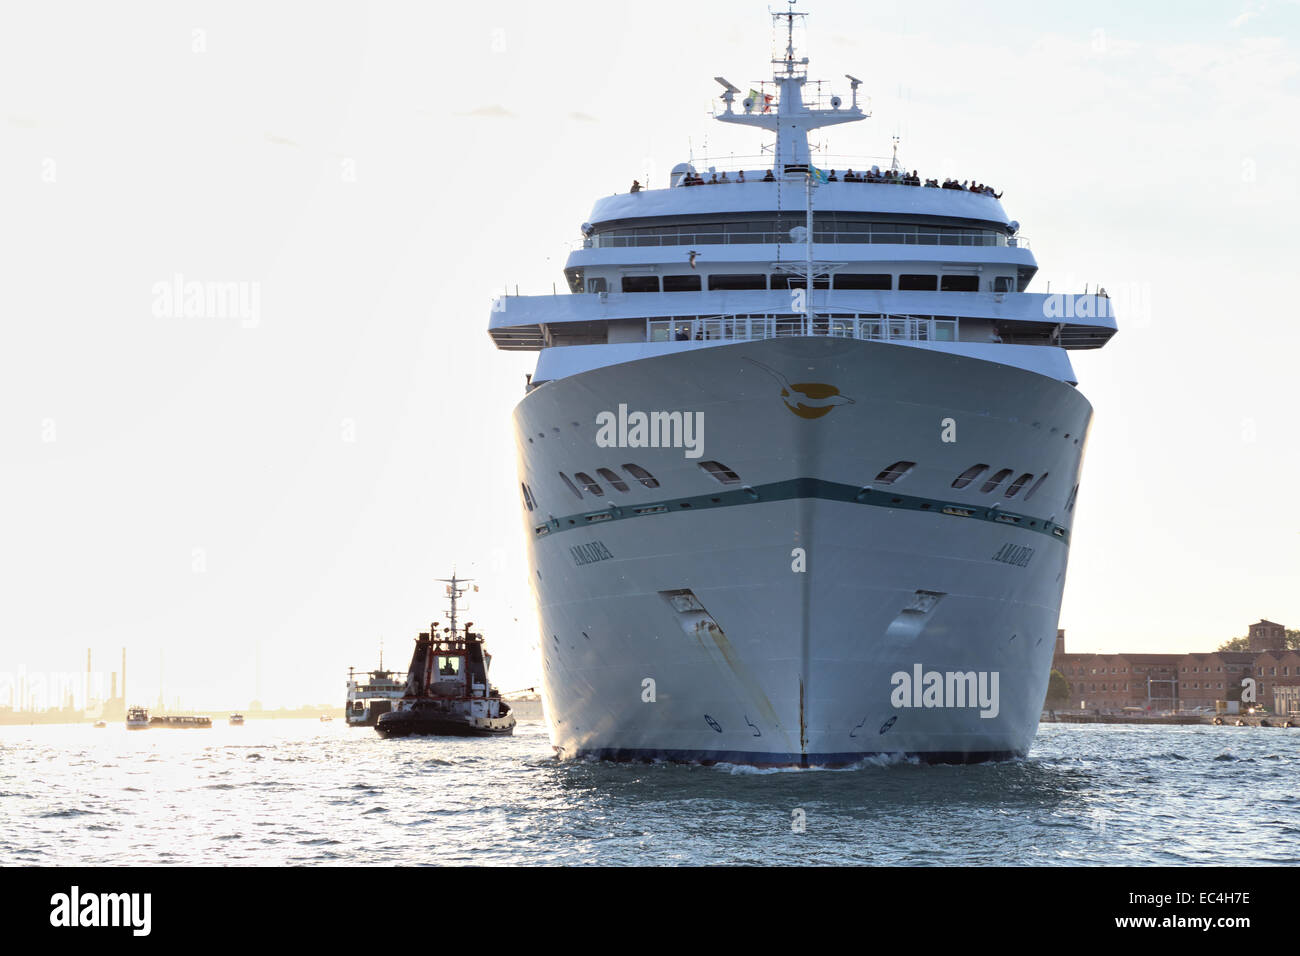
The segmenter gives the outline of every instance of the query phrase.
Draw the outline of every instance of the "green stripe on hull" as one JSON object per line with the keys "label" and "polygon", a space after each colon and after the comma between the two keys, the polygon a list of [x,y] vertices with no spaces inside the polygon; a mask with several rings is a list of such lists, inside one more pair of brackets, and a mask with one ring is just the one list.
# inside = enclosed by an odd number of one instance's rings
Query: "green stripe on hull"
{"label": "green stripe on hull", "polygon": [[1070,532],[1063,526],[1036,516],[980,505],[900,494],[892,491],[809,478],[799,478],[711,494],[669,499],[641,504],[618,506],[555,518],[533,529],[536,537],[597,525],[605,522],[679,512],[802,499],[816,499],[900,510],[932,513],[955,520],[981,520],[1044,535],[1068,545]]}

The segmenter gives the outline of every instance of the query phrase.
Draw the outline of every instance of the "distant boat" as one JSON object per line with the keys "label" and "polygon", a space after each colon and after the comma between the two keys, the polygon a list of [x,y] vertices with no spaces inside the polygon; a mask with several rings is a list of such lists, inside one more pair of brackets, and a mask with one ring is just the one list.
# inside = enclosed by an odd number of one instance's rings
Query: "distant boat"
{"label": "distant boat", "polygon": [[93,726],[96,729],[102,729],[107,727],[106,721],[102,720],[96,720]]}
{"label": "distant boat", "polygon": [[126,717],[126,728],[131,730],[148,729],[151,725],[148,711],[142,707],[131,707],[128,711]]}
{"label": "distant boat", "polygon": [[353,668],[349,668],[346,690],[345,719],[349,727],[375,726],[380,716],[389,712],[396,701],[401,699],[405,690],[406,675],[385,670],[383,664],[383,653],[381,645],[378,668],[360,676]]}
{"label": "distant boat", "polygon": [[154,728],[204,729],[212,727],[212,719],[207,716],[182,716],[169,715],[165,716],[154,716],[149,718],[149,727]]}
{"label": "distant boat", "polygon": [[472,632],[469,622],[461,630],[457,624],[457,598],[464,592],[463,581],[454,576],[448,580],[447,592],[450,598],[449,625],[441,634],[435,624],[428,633],[419,634],[408,671],[405,693],[390,712],[381,715],[376,724],[377,733],[385,737],[420,735],[471,736],[503,736],[512,734],[516,721],[510,707],[487,680],[492,655],[486,653],[483,635]]}
{"label": "distant boat", "polygon": [[319,719],[321,723],[327,722],[331,722],[334,718],[330,715],[321,715]]}
{"label": "distant boat", "polygon": [[244,715],[237,713],[235,713],[230,715],[228,722],[230,726],[242,726],[245,721]]}

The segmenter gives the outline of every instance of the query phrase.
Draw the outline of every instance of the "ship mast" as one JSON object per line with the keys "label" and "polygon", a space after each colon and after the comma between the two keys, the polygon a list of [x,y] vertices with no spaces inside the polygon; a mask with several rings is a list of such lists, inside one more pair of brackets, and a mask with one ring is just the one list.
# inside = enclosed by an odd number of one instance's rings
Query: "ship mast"
{"label": "ship mast", "polygon": [[[714,117],[721,122],[752,126],[772,131],[776,137],[776,176],[801,173],[811,160],[807,135],[813,129],[862,120],[869,116],[858,105],[859,79],[849,76],[854,98],[850,106],[844,108],[835,97],[830,109],[805,107],[802,92],[807,79],[808,57],[796,58],[793,29],[795,17],[805,18],[808,13],[794,10],[796,0],[788,0],[788,11],[771,13],[775,26],[779,28],[781,19],[785,20],[785,56],[771,61],[774,68],[773,81],[779,93],[776,111],[772,113],[765,104],[747,97],[742,104],[745,111],[742,115],[734,112],[735,94],[741,91],[721,77],[715,78],[724,88],[725,111]],[[787,171],[786,166],[797,167]]]}
{"label": "ship mast", "polygon": [[458,639],[457,612],[457,601],[468,589],[467,584],[474,579],[463,579],[456,577],[454,571],[451,579],[436,579],[447,584],[447,594],[449,601],[449,608],[448,615],[450,623],[451,636],[453,640]]}
{"label": "ship mast", "polygon": [[[852,103],[846,109],[837,95],[830,98],[830,109],[804,106],[803,88],[807,81],[807,56],[796,58],[794,35],[795,17],[804,18],[809,14],[795,9],[796,0],[787,0],[788,10],[771,14],[774,28],[779,29],[784,18],[785,54],[771,61],[774,68],[773,81],[779,93],[776,111],[772,113],[765,97],[747,96],[742,103],[744,114],[734,112],[735,95],[742,91],[721,76],[714,79],[723,87],[724,112],[714,115],[718,121],[770,130],[775,136],[775,168],[773,172],[778,181],[778,197],[781,180],[804,178],[806,218],[804,244],[803,277],[805,281],[804,334],[811,334],[815,316],[812,304],[815,273],[819,271],[814,259],[814,231],[813,190],[822,176],[813,165],[808,140],[809,130],[861,120],[871,115],[859,107],[858,95],[861,79],[846,74],[852,89]],[[835,268],[833,264],[824,264],[821,271]],[[798,276],[799,267],[787,269]]]}

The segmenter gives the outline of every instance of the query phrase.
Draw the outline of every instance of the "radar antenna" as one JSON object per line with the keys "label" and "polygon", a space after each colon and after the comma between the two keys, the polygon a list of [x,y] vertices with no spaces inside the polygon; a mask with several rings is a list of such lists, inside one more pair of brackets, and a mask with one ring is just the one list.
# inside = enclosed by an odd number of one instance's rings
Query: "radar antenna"
{"label": "radar antenna", "polygon": [[745,113],[737,113],[734,109],[735,95],[742,91],[723,77],[714,77],[724,90],[722,98],[725,108],[714,116],[719,121],[765,129],[776,136],[774,173],[780,178],[805,176],[811,160],[807,132],[817,128],[862,120],[868,116],[859,105],[858,91],[861,81],[847,74],[853,90],[852,106],[843,109],[837,97],[831,99],[831,109],[811,108],[804,104],[803,88],[808,81],[807,71],[808,57],[796,57],[794,30],[795,18],[805,18],[809,14],[795,9],[796,0],[787,0],[787,10],[771,13],[775,30],[783,27],[784,51],[776,52],[771,62],[774,68],[773,79],[778,97],[775,110],[768,108],[766,95],[752,93],[744,99]]}
{"label": "radar antenna", "polygon": [[[451,579],[436,579],[447,584],[446,593],[449,600],[449,609],[448,614],[450,625],[451,640],[458,639],[457,617],[458,599],[469,590],[468,585],[473,579],[458,578],[454,571]],[[436,632],[436,627],[431,629]]]}

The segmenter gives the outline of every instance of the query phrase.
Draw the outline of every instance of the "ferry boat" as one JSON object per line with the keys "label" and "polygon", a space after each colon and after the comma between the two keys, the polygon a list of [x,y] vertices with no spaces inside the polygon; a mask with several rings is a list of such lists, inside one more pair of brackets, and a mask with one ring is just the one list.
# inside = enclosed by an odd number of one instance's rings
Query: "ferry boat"
{"label": "ferry boat", "polygon": [[503,736],[512,734],[517,721],[509,706],[487,678],[492,656],[486,652],[483,635],[472,631],[472,622],[459,627],[457,616],[457,601],[465,592],[468,580],[453,577],[445,580],[450,604],[447,626],[440,631],[436,621],[428,633],[419,633],[408,670],[404,694],[390,712],[380,715],[376,724],[377,733],[385,737],[420,735],[471,736]]}
{"label": "ferry boat", "polygon": [[804,12],[773,13],[780,40],[772,79],[746,91],[724,79],[715,119],[774,138],[771,150],[750,164],[678,164],[667,182],[597,199],[565,264],[569,295],[506,296],[493,302],[488,331],[499,349],[539,353],[513,421],[551,738],[559,755],[799,766],[851,764],[875,754],[911,755],[925,762],[973,762],[1024,755],[1033,741],[1048,682],[1091,409],[1078,387],[1069,352],[1104,346],[1117,329],[1105,292],[1057,295],[1028,291],[1038,266],[1028,242],[991,187],[922,176],[893,161],[841,161],[812,153],[809,131],[866,120],[857,78],[850,76],[851,101],[823,96],[795,47]]}
{"label": "ferry boat", "polygon": [[209,716],[157,715],[149,718],[149,726],[153,728],[192,729],[207,729],[212,727],[212,721]]}
{"label": "ferry boat", "polygon": [[147,709],[136,706],[128,709],[125,720],[125,725],[128,730],[148,729],[150,726],[150,718]]}
{"label": "ferry boat", "polygon": [[243,715],[238,713],[232,713],[228,719],[228,724],[231,726],[241,726],[245,724],[245,719]]}
{"label": "ferry boat", "polygon": [[390,711],[394,703],[404,695],[406,686],[406,675],[384,669],[382,643],[381,644],[378,669],[370,671],[363,676],[358,674],[353,668],[349,668],[346,689],[345,719],[348,727],[373,727],[381,715]]}

